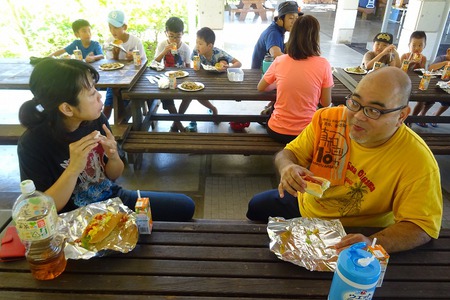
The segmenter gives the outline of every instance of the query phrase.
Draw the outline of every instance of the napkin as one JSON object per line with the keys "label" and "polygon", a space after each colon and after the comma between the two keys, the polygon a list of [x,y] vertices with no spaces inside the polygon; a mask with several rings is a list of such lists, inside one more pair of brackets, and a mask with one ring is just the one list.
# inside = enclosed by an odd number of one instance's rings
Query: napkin
{"label": "napkin", "polygon": [[169,87],[169,79],[165,77],[163,77],[159,79],[158,83],[158,87],[161,89],[168,89]]}

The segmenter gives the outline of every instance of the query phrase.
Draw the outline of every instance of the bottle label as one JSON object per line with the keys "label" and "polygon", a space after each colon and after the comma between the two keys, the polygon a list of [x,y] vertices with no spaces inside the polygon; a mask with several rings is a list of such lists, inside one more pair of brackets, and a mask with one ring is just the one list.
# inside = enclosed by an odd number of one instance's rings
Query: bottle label
{"label": "bottle label", "polygon": [[42,208],[40,204],[41,201],[37,201],[38,197],[33,199],[29,199],[32,201],[24,201],[23,205],[19,209],[20,211],[15,221],[19,236],[22,242],[27,241],[37,241],[51,237],[56,231],[56,226],[58,221],[58,217],[55,205],[52,205],[50,211],[47,215],[42,218],[36,217],[41,215]]}

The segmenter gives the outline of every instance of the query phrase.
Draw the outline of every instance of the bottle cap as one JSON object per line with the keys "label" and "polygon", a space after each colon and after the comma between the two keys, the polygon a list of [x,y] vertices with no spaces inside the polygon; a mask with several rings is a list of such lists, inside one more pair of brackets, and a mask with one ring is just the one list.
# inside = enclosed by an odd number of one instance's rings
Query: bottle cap
{"label": "bottle cap", "polygon": [[[341,273],[344,277],[353,282],[364,285],[368,285],[373,284],[377,282],[381,271],[379,261],[376,259],[370,259],[373,255],[367,251],[363,250],[367,245],[363,242],[357,243],[346,249],[340,253],[337,267]],[[360,264],[365,261],[369,263],[366,265]]]}
{"label": "bottle cap", "polygon": [[25,180],[21,182],[20,187],[22,194],[26,194],[33,193],[36,189],[33,181],[31,180]]}

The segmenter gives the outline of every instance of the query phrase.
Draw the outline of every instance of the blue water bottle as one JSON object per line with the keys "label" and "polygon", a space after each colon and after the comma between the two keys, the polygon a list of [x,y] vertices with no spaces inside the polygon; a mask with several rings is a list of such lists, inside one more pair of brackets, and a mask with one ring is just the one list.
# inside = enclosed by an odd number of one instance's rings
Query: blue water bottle
{"label": "blue water bottle", "polygon": [[263,61],[262,68],[262,74],[264,74],[272,63],[274,59],[270,54],[266,54]]}
{"label": "blue water bottle", "polygon": [[355,244],[341,252],[338,258],[337,266],[334,274],[333,279],[328,297],[328,300],[337,300],[358,299],[369,300],[373,297],[380,274],[380,265],[378,260],[370,253],[364,250],[366,243],[363,242]]}

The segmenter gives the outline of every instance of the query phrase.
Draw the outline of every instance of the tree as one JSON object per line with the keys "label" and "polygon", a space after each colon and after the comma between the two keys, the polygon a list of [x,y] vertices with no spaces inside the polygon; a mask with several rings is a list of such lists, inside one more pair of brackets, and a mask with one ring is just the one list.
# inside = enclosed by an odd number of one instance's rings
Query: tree
{"label": "tree", "polygon": [[0,57],[25,57],[34,56],[41,57],[46,56],[58,49],[70,44],[76,38],[70,25],[77,19],[85,19],[90,22],[92,29],[92,39],[98,41],[102,44],[110,35],[106,19],[108,12],[113,9],[122,9],[127,15],[129,22],[128,32],[137,36],[143,41],[149,59],[153,58],[155,49],[159,39],[163,38],[165,21],[170,16],[180,17],[185,23],[187,29],[187,2],[192,0],[169,1],[165,0],[118,0],[113,3],[104,0],[88,1],[74,0],[70,1],[42,0],[37,1],[29,0],[16,1],[8,0],[0,0],[0,6],[6,10],[4,16],[0,21],[3,37],[0,41]]}

